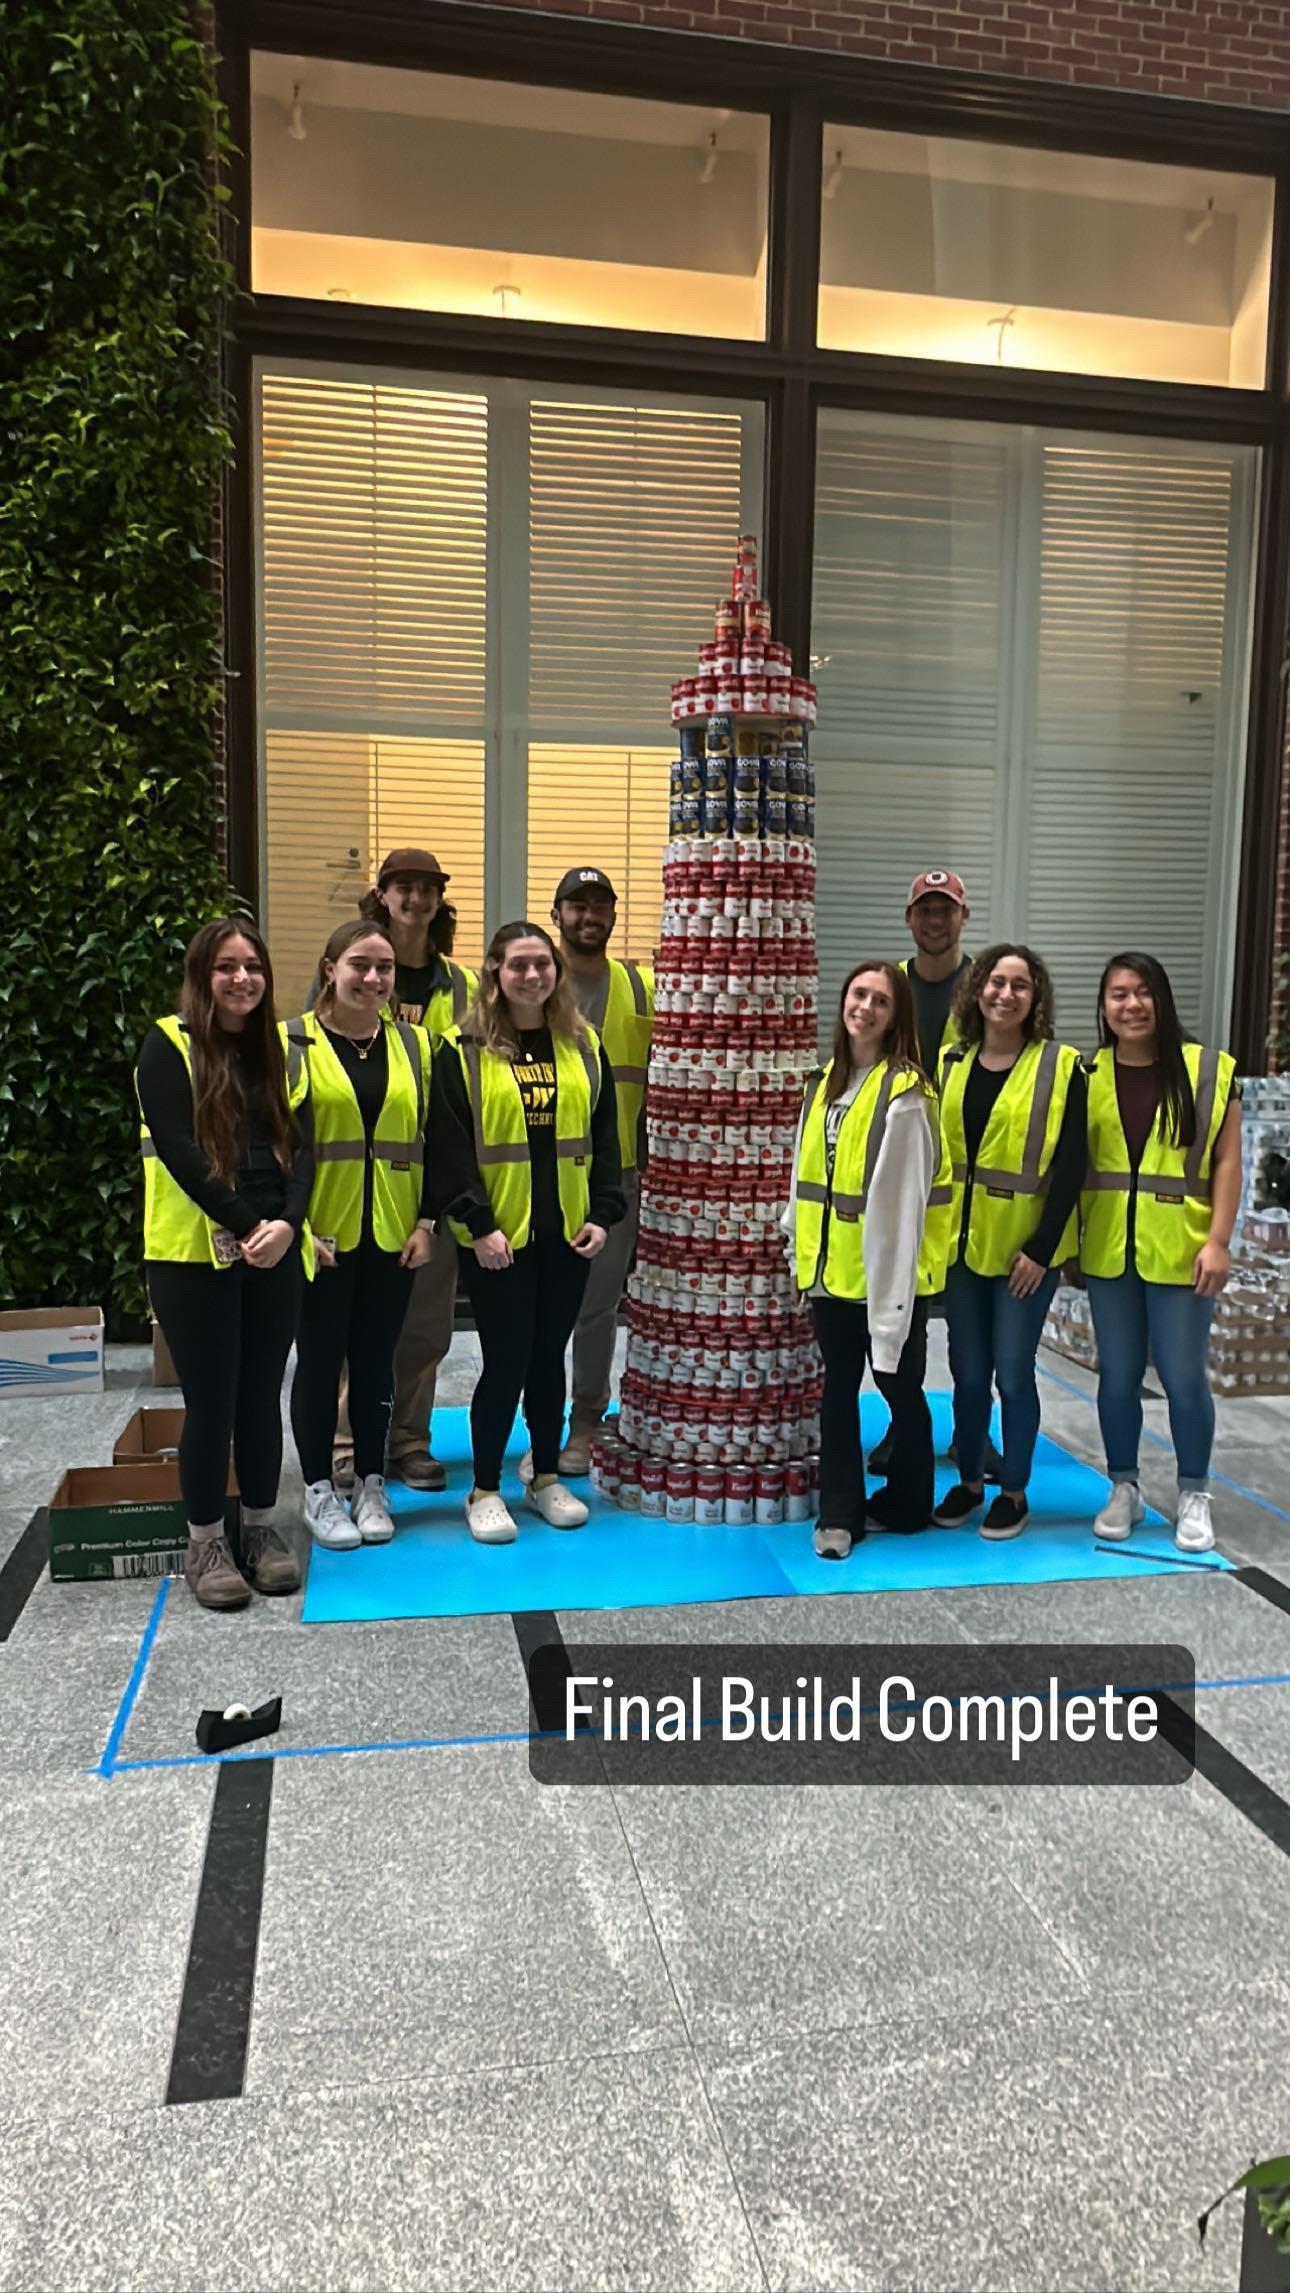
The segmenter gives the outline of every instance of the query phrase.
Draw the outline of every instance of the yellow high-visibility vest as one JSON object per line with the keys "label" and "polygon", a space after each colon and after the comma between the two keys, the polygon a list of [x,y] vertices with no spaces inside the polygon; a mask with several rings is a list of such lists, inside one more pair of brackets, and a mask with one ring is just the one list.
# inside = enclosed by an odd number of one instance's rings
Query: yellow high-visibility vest
{"label": "yellow high-visibility vest", "polygon": [[[160,1159],[141,1111],[140,1139],[144,1176],[144,1260],[172,1263],[209,1264],[220,1270],[239,1260],[234,1255],[220,1256],[215,1239],[220,1230],[183,1189]],[[310,1077],[307,1059],[288,1039],[285,1027],[278,1027],[285,1055],[288,1105],[294,1112],[310,1095]],[[176,1015],[165,1015],[156,1022],[160,1030],[179,1051],[185,1063],[191,1087],[194,1067],[188,1024]],[[300,1242],[306,1277],[312,1279],[315,1258],[308,1221],[301,1228]]]}
{"label": "yellow high-visibility vest", "polygon": [[795,1195],[795,1253],[798,1288],[808,1293],[819,1281],[830,1296],[861,1303],[868,1295],[864,1259],[864,1232],[868,1195],[892,1102],[911,1091],[920,1092],[935,1143],[933,1184],[929,1198],[917,1270],[916,1294],[937,1295],[945,1286],[951,1242],[950,1215],[952,1193],[949,1155],[941,1135],[935,1098],[916,1075],[885,1060],[871,1071],[844,1115],[836,1138],[832,1179],[828,1172],[825,1089],[831,1061],[808,1080]]}
{"label": "yellow high-visibility vest", "polygon": [[[474,1123],[477,1164],[498,1227],[516,1251],[525,1248],[530,1236],[532,1213],[531,1159],[521,1091],[509,1059],[451,1028],[443,1042],[460,1059]],[[598,1037],[588,1028],[586,1044],[553,1029],[551,1035],[556,1073],[556,1143],[557,1183],[566,1241],[571,1241],[587,1221],[590,1208],[591,1118],[599,1097],[601,1078]],[[448,1223],[459,1243],[471,1245],[469,1228],[454,1219]]]}
{"label": "yellow high-visibility vest", "polygon": [[468,968],[444,957],[444,963],[449,975],[449,985],[435,990],[428,999],[420,1023],[434,1042],[446,1034],[451,1027],[460,1025],[477,990],[477,976]]}
{"label": "yellow high-visibility vest", "polygon": [[624,960],[609,958],[610,981],[601,1037],[615,1080],[620,1153],[623,1171],[637,1168],[639,1121],[647,1078],[654,1013],[654,975],[652,969]]}
{"label": "yellow high-visibility vest", "polygon": [[1137,1174],[1132,1173],[1117,1097],[1114,1045],[1101,1049],[1089,1068],[1088,1165],[1081,1201],[1081,1269],[1096,1277],[1114,1278],[1126,1270],[1129,1198],[1135,1197],[1135,1267],[1145,1281],[1179,1286],[1192,1284],[1195,1258],[1209,1237],[1212,1220],[1211,1181],[1214,1148],[1231,1100],[1237,1065],[1229,1054],[1186,1042],[1182,1052],[1195,1099],[1196,1137],[1190,1149],[1171,1144],[1162,1135],[1164,1108],[1159,1109]]}
{"label": "yellow high-visibility vest", "polygon": [[[382,1013],[386,1054],[386,1092],[371,1143],[373,1240],[380,1250],[399,1253],[417,1224],[421,1203],[425,1131],[431,1080],[430,1038],[424,1029]],[[287,1040],[303,1045],[311,1067],[316,1169],[309,1216],[315,1232],[332,1240],[340,1252],[355,1249],[361,1240],[365,1169],[370,1155],[356,1093],[314,1010],[289,1023]]]}
{"label": "yellow high-visibility vest", "polygon": [[[1078,1050],[1049,1040],[1025,1044],[992,1107],[978,1151],[964,1254],[969,1270],[985,1277],[1003,1277],[1037,1230],[1045,1205],[1052,1162],[1064,1118],[1071,1078],[1081,1062]],[[963,1117],[964,1095],[978,1046],[961,1046],[944,1054],[941,1065],[941,1115],[952,1164],[953,1199],[951,1264],[959,1257],[967,1173],[967,1148]],[[1078,1216],[1074,1208],[1050,1263],[1058,1267],[1074,1256],[1078,1243]]]}

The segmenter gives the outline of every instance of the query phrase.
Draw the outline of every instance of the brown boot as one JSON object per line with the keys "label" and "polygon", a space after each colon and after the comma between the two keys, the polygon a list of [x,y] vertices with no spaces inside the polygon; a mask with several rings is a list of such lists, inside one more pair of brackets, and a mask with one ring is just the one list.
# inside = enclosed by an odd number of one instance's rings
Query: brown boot
{"label": "brown boot", "polygon": [[590,1472],[590,1451],[592,1441],[598,1428],[571,1425],[568,1437],[558,1459],[558,1472],[566,1478],[583,1478]]}
{"label": "brown boot", "polygon": [[444,1491],[448,1483],[445,1466],[427,1450],[410,1452],[389,1460],[388,1473],[390,1478],[400,1480],[412,1490],[436,1493]]}
{"label": "brown boot", "polygon": [[230,1610],[243,1607],[249,1603],[251,1596],[250,1588],[236,1566],[225,1535],[221,1532],[213,1536],[197,1538],[190,1534],[184,1565],[185,1578],[199,1604],[213,1610]]}
{"label": "brown boot", "polygon": [[240,1545],[242,1566],[246,1577],[257,1592],[267,1596],[281,1596],[298,1592],[302,1580],[300,1564],[286,1537],[268,1521],[250,1519],[244,1509]]}

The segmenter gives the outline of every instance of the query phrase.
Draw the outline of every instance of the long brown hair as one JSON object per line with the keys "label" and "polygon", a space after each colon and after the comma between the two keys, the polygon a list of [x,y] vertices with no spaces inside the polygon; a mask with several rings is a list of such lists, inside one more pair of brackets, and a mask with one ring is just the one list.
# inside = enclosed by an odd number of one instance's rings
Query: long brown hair
{"label": "long brown hair", "polygon": [[335,1003],[334,981],[328,981],[323,967],[329,962],[335,965],[343,954],[362,940],[375,936],[381,937],[390,948],[391,956],[395,952],[386,929],[359,916],[336,927],[326,943],[319,961],[317,973],[318,984],[311,1008],[324,1024]]}
{"label": "long brown hair", "polygon": [[[288,1103],[285,1059],[275,1017],[273,973],[267,946],[255,926],[242,918],[221,918],[205,924],[187,947],[179,1013],[187,1025],[193,1065],[194,1134],[217,1177],[231,1187],[239,1167],[252,1103],[266,1123],[274,1157],[284,1171],[290,1167],[296,1126]],[[236,935],[250,943],[264,971],[265,993],[238,1035],[218,1023],[211,987],[214,963],[221,949]],[[237,1046],[246,1046],[243,1060],[237,1059]]]}
{"label": "long brown hair", "polygon": [[980,996],[997,962],[1012,957],[1023,961],[1029,971],[1033,989],[1032,1006],[1023,1027],[1023,1042],[1050,1040],[1054,1033],[1054,991],[1047,965],[1027,945],[998,942],[973,960],[956,991],[953,1003],[953,1016],[960,1040],[968,1046],[980,1044],[984,1038],[984,1019],[979,1007]]}
{"label": "long brown hair", "polygon": [[844,979],[840,993],[832,1049],[832,1063],[825,1094],[825,1104],[832,1104],[847,1089],[852,1065],[850,1043],[843,1015],[850,986],[862,973],[878,973],[886,978],[892,993],[893,1012],[879,1055],[900,1070],[913,1072],[930,1089],[919,1059],[913,994],[904,970],[885,960],[861,962],[853,966]]}
{"label": "long brown hair", "polygon": [[565,964],[549,932],[531,921],[516,921],[500,927],[489,944],[480,973],[477,992],[463,1023],[463,1032],[475,1037],[484,1047],[512,1060],[519,1050],[518,1040],[499,983],[500,966],[510,945],[519,939],[536,938],[546,946],[556,963],[556,984],[544,1007],[544,1018],[553,1035],[561,1034],[585,1045],[589,1040],[587,1027],[567,976]]}
{"label": "long brown hair", "polygon": [[[430,953],[446,961],[452,955],[458,919],[456,907],[441,899],[440,906],[427,924],[427,943]],[[359,906],[359,916],[388,934],[390,919],[388,906],[376,887],[364,894]]]}

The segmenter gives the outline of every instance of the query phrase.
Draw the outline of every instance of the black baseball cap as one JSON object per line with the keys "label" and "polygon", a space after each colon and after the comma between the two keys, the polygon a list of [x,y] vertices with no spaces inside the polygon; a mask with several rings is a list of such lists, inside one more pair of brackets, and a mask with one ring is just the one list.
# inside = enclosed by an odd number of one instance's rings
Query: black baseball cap
{"label": "black baseball cap", "polygon": [[597,894],[602,898],[616,903],[616,893],[610,880],[604,872],[594,867],[568,869],[562,878],[553,896],[553,906],[558,907],[563,901],[591,897]]}

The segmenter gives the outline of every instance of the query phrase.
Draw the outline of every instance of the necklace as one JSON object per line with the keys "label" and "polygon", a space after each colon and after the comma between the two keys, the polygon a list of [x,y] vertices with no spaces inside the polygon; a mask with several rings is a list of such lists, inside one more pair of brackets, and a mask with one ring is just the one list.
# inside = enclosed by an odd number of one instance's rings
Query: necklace
{"label": "necklace", "polygon": [[368,1038],[360,1040],[350,1036],[343,1029],[335,1028],[331,1032],[338,1033],[356,1054],[360,1061],[365,1062],[382,1034],[382,1027],[378,1025],[376,1031]]}

